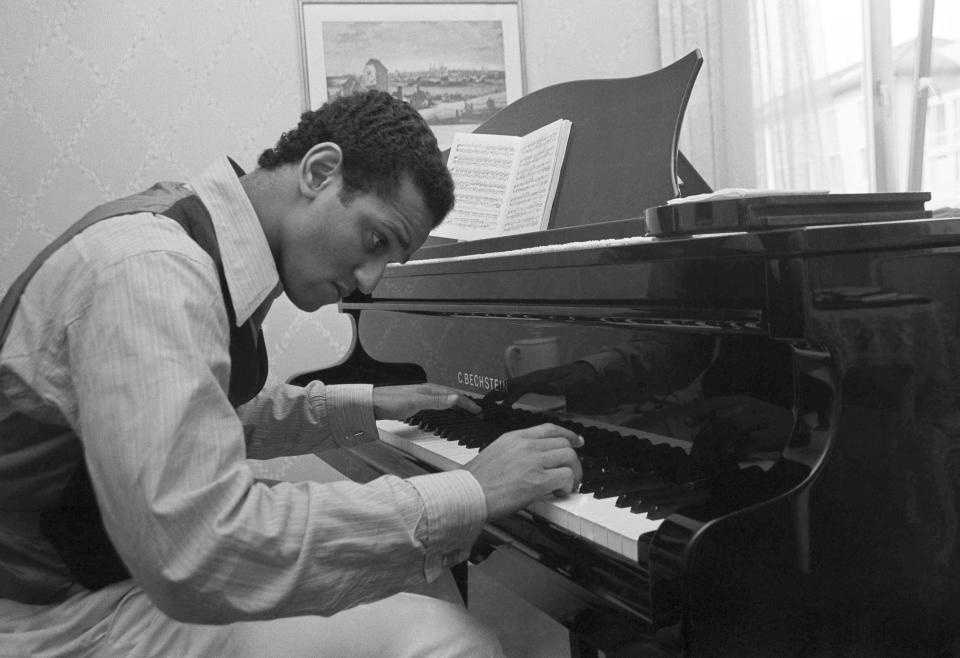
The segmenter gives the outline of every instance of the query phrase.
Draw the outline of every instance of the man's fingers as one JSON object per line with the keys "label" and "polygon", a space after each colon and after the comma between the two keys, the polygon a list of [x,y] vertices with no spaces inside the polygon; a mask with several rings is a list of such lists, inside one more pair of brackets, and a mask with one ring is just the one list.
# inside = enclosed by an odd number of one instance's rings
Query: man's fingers
{"label": "man's fingers", "polygon": [[464,467],[475,476],[483,489],[487,500],[488,515],[492,518],[520,509],[554,492],[558,495],[565,495],[577,489],[582,476],[582,470],[575,449],[583,444],[583,439],[575,432],[550,423],[505,433],[468,463]]}
{"label": "man's fingers", "polygon": [[550,452],[547,456],[555,466],[548,467],[554,471],[558,471],[562,474],[569,472],[570,480],[568,491],[572,492],[578,489],[583,476],[582,466],[572,449],[565,449]]}
{"label": "man's fingers", "polygon": [[448,397],[448,401],[453,400],[449,406],[463,409],[471,413],[477,414],[483,411],[481,407],[466,395],[458,394],[453,394]]}
{"label": "man's fingers", "polygon": [[583,443],[583,438],[571,430],[549,423],[542,424],[513,432],[526,438],[541,439],[551,437],[561,437],[566,439],[569,443],[575,447],[580,447]]}
{"label": "man's fingers", "polygon": [[572,451],[574,447],[570,438],[566,437],[550,436],[537,438],[528,438],[530,449],[543,453],[548,453],[554,451],[568,449]]}
{"label": "man's fingers", "polygon": [[513,382],[507,381],[507,389],[502,398],[503,405],[507,406],[511,406],[527,393],[536,392],[537,387],[514,380]]}
{"label": "man's fingers", "polygon": [[544,452],[541,458],[543,467],[549,469],[564,467],[568,467],[579,466],[579,461],[572,447],[568,446],[559,446]]}
{"label": "man's fingers", "polygon": [[420,390],[421,397],[417,406],[423,409],[433,409],[440,410],[452,408],[460,408],[473,413],[478,413],[483,409],[467,396],[456,392],[448,388],[432,384],[423,384]]}
{"label": "man's fingers", "polygon": [[481,406],[490,406],[495,403],[505,399],[508,394],[504,391],[495,389],[488,392],[481,400]]}
{"label": "man's fingers", "polygon": [[572,468],[566,467],[551,469],[549,472],[550,477],[548,485],[553,495],[560,496],[564,496],[574,492],[579,485],[579,479]]}

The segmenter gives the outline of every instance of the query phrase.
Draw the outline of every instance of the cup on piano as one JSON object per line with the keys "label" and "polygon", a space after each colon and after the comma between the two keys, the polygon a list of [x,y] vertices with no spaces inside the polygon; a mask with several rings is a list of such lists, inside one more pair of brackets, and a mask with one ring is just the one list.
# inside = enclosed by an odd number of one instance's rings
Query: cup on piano
{"label": "cup on piano", "polygon": [[554,367],[559,365],[559,345],[557,336],[537,336],[517,340],[507,347],[504,353],[504,363],[507,376],[512,379],[535,371]]}

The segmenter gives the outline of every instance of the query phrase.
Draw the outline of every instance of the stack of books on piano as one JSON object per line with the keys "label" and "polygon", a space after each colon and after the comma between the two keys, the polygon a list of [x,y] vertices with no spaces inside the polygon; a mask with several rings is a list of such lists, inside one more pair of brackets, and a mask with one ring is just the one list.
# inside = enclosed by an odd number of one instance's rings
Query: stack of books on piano
{"label": "stack of books on piano", "polygon": [[833,194],[826,192],[810,192],[727,189],[708,194],[674,200],[666,204],[645,210],[646,235],[677,235],[697,233],[772,229],[812,225],[872,222],[928,218],[932,214],[924,208],[931,195],[925,192],[901,193]]}

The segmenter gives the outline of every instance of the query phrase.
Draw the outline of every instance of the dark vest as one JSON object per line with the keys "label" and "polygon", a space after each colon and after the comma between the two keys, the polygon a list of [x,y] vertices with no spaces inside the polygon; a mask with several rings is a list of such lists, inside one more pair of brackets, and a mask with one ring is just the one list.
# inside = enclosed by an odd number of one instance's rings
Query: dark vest
{"label": "dark vest", "polygon": [[[163,215],[179,223],[189,235],[214,261],[218,272],[223,300],[230,325],[230,343],[231,371],[228,396],[235,408],[251,399],[264,387],[267,371],[267,359],[260,330],[250,319],[238,328],[211,217],[198,197],[181,185],[158,183],[144,192],[102,205],[90,212],[42,251],[13,285],[0,303],[0,349],[3,344],[20,297],[31,277],[54,251],[82,231],[95,223],[114,216],[143,212]],[[58,501],[40,511],[40,532],[54,547],[76,581],[90,589],[97,589],[130,577],[129,573],[118,556],[105,531],[88,472],[81,453],[78,466],[69,476]],[[19,414],[0,423],[0,436],[16,436],[21,443],[30,437],[41,438],[62,435],[70,429],[41,423]],[[25,602],[37,602],[31,593],[25,591]],[[244,173],[234,164],[238,176]]]}

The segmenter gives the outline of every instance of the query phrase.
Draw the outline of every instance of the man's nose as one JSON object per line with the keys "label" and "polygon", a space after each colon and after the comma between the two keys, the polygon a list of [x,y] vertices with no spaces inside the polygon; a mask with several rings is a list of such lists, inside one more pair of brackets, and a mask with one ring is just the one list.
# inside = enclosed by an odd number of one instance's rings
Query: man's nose
{"label": "man's nose", "polygon": [[365,294],[370,294],[373,290],[383,275],[386,265],[386,261],[379,260],[372,260],[362,264],[356,268],[355,273],[358,288]]}

